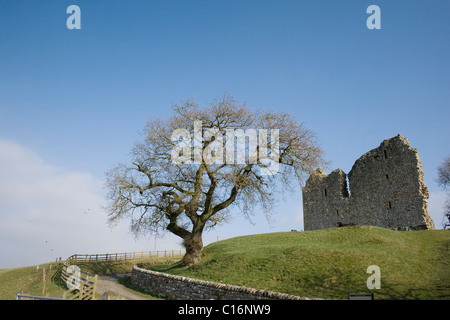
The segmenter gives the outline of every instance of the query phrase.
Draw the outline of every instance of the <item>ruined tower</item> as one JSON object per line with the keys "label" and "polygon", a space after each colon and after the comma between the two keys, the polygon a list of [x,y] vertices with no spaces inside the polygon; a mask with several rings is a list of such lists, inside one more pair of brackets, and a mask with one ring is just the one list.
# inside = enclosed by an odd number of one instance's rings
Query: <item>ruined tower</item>
{"label": "ruined tower", "polygon": [[379,147],[366,153],[355,162],[348,176],[340,169],[336,169],[328,175],[319,167],[308,179],[303,190],[303,204],[304,230],[313,230],[351,225],[369,225],[383,227],[398,230],[411,230],[434,229],[434,224],[427,211],[428,190],[423,179],[423,173],[420,159],[417,150],[411,147],[407,139],[400,135],[383,141]]}

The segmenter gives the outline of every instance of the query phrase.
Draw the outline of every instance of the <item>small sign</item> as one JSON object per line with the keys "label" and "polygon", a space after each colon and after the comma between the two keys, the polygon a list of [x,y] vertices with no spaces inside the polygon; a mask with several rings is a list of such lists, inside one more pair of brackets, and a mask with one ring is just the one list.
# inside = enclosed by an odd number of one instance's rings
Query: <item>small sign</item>
{"label": "small sign", "polygon": [[348,300],[374,300],[373,293],[369,293],[365,294],[349,294],[348,296]]}

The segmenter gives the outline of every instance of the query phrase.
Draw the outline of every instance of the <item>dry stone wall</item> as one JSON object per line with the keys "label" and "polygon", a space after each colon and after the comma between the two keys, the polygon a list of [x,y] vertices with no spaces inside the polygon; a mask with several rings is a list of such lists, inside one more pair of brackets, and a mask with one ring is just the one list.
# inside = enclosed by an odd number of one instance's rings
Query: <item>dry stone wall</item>
{"label": "dry stone wall", "polygon": [[383,141],[379,147],[368,152],[358,159],[347,176],[341,169],[337,169],[328,175],[320,168],[315,171],[306,182],[303,192],[303,204],[304,230],[315,230],[350,225],[369,225],[383,227],[398,230],[409,230],[434,229],[434,224],[427,211],[428,190],[423,179],[423,173],[421,163],[417,149],[412,148],[405,137],[399,135]]}
{"label": "dry stone wall", "polygon": [[204,281],[196,279],[172,275],[141,268],[138,266],[134,266],[132,271],[131,280],[133,284],[146,291],[153,294],[164,298],[180,300],[208,300],[212,299],[235,300],[312,300],[309,298],[305,298],[283,293],[261,290],[240,286],[231,285],[208,281]]}

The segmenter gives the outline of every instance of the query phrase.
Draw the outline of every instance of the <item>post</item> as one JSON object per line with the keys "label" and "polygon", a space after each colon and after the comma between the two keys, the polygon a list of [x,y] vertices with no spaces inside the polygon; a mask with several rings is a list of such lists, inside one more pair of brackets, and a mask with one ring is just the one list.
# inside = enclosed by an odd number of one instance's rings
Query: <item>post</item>
{"label": "post", "polygon": [[86,288],[82,290],[84,291],[82,292],[85,292],[85,295],[89,296],[89,286],[90,278],[87,274],[84,280],[85,285],[86,283]]}
{"label": "post", "polygon": [[96,273],[94,277],[94,282],[92,290],[92,300],[95,300],[96,285],[97,285],[98,276]]}
{"label": "post", "polygon": [[43,267],[43,285],[42,294],[44,297],[46,286],[46,278],[45,267]]}
{"label": "post", "polygon": [[79,296],[79,300],[83,300],[82,297],[83,299],[84,283],[82,279],[80,274],[80,281]]}

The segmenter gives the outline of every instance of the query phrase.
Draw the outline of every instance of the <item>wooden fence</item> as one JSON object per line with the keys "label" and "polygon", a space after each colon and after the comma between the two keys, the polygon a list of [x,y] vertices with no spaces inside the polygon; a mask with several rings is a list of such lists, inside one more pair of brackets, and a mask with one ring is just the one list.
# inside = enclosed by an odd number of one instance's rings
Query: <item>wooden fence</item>
{"label": "wooden fence", "polygon": [[77,254],[73,255],[67,259],[65,263],[70,261],[70,264],[83,263],[95,262],[108,261],[131,260],[144,259],[155,257],[180,257],[184,254],[184,250],[166,250],[162,251],[146,251],[123,253],[115,253],[93,254]]}
{"label": "wooden fence", "polygon": [[73,294],[72,299],[87,300],[94,300],[98,276],[80,270],[76,265],[97,262],[102,262],[126,260],[133,260],[146,259],[154,257],[180,257],[184,254],[184,250],[166,250],[162,251],[145,251],[124,253],[87,254],[75,254],[71,256],[63,263],[60,274],[60,279],[65,283],[73,287],[68,290],[65,295],[69,293]]}
{"label": "wooden fence", "polygon": [[75,269],[73,264],[67,263],[68,259],[62,266],[61,275],[61,280],[68,285],[68,291],[64,294],[73,294],[72,299],[79,300],[95,300],[95,291],[98,279],[98,275],[93,275],[84,271],[81,271],[78,267]]}

